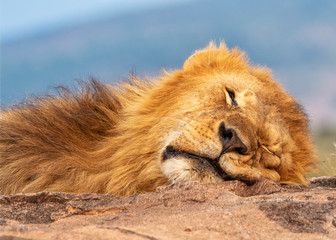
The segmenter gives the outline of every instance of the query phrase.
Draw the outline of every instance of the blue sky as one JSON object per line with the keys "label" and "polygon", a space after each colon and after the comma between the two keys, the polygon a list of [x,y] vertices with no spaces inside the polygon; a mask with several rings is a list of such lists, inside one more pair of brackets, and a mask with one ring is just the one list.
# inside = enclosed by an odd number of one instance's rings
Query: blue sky
{"label": "blue sky", "polygon": [[0,0],[0,31],[1,40],[5,41],[26,36],[37,32],[49,30],[47,28],[60,28],[70,24],[74,24],[78,22],[91,20],[107,14],[116,15],[127,14],[125,13],[136,11],[179,3],[185,2],[188,0],[59,0],[55,1],[45,0]]}

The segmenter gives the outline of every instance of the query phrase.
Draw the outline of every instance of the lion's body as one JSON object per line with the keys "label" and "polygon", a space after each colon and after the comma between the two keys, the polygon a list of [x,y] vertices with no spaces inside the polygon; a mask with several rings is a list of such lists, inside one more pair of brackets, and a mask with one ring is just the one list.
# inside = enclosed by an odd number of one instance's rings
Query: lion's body
{"label": "lion's body", "polygon": [[[242,179],[249,180],[263,176],[279,182],[305,184],[304,174],[316,160],[308,131],[307,119],[294,100],[276,83],[272,81],[269,72],[263,69],[248,66],[242,54],[234,50],[230,51],[223,46],[216,48],[211,44],[207,50],[197,53],[187,61],[182,69],[169,74],[164,74],[158,81],[144,82],[134,77],[131,82],[114,87],[101,84],[95,81],[82,87],[78,94],[62,89],[59,95],[30,100],[22,105],[14,107],[3,112],[0,119],[0,194],[11,194],[21,192],[54,191],[81,193],[87,192],[108,193],[127,195],[145,191],[153,191],[158,186],[174,182],[193,180],[204,182],[215,182],[224,180],[215,170],[218,166],[232,177],[249,176]],[[244,146],[248,149],[245,154],[236,155],[233,151],[223,154],[222,144],[218,135],[218,128],[229,129],[234,128]],[[232,89],[237,93],[232,106],[228,107],[220,104],[230,101],[223,91],[227,88]],[[208,159],[217,159],[219,165],[215,168],[209,167]],[[175,153],[167,151],[174,148]]]}

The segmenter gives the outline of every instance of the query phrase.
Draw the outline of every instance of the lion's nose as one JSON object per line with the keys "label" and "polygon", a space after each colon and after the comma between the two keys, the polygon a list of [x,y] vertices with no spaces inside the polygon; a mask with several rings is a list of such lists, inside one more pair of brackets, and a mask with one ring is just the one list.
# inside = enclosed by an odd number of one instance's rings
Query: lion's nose
{"label": "lion's nose", "polygon": [[223,147],[222,154],[225,153],[234,151],[240,154],[246,154],[247,150],[248,150],[246,146],[240,139],[238,136],[237,132],[232,128],[230,128],[226,129],[224,123],[222,122],[219,127],[219,129],[218,134],[221,140]]}

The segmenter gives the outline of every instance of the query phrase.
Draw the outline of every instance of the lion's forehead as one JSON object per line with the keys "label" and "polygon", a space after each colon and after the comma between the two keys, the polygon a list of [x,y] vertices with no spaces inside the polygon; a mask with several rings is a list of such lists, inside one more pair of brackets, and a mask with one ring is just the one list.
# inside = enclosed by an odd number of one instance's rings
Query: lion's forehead
{"label": "lion's forehead", "polygon": [[181,88],[177,87],[174,92],[171,92],[171,98],[177,99],[173,102],[169,101],[169,103],[174,105],[173,111],[178,114],[192,112],[196,114],[202,114],[203,112],[212,111],[217,108],[222,106],[229,101],[229,96],[224,92],[229,89],[235,92],[235,96],[239,110],[247,112],[254,119],[262,117],[257,113],[264,114],[269,110],[266,105],[277,105],[277,102],[270,97],[274,92],[274,88],[264,84],[251,74],[227,73],[219,73],[221,74],[207,75],[203,75],[187,80],[191,82],[187,85],[181,85]]}

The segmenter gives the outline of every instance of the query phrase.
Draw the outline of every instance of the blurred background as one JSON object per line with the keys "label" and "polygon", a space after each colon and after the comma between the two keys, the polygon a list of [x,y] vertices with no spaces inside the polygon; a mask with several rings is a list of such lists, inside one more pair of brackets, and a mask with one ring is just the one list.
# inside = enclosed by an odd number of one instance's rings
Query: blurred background
{"label": "blurred background", "polygon": [[168,70],[181,68],[185,59],[197,49],[203,48],[212,40],[218,42],[223,41],[231,48],[237,46],[247,53],[252,64],[257,64],[271,68],[275,79],[281,83],[305,108],[311,120],[311,124],[322,165],[313,175],[336,175],[336,11],[336,1],[332,0],[309,1],[303,0],[178,0],[97,0],[93,1],[81,0],[60,0],[56,1],[34,0],[0,0],[0,99],[3,106],[21,102],[26,96],[51,93],[54,87],[60,85],[75,86],[75,80],[85,80],[92,76],[104,82],[116,82],[125,80],[131,71],[142,77],[158,75],[163,67]]}

